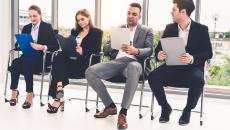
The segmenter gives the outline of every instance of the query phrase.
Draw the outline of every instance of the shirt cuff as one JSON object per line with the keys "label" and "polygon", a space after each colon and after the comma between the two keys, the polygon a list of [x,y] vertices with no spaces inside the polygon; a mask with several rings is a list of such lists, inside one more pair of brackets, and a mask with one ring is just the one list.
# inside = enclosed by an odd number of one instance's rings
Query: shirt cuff
{"label": "shirt cuff", "polygon": [[194,59],[192,55],[192,58],[190,64],[193,64],[194,63]]}
{"label": "shirt cuff", "polygon": [[44,48],[43,52],[45,53],[48,49],[49,48],[45,45],[44,44]]}

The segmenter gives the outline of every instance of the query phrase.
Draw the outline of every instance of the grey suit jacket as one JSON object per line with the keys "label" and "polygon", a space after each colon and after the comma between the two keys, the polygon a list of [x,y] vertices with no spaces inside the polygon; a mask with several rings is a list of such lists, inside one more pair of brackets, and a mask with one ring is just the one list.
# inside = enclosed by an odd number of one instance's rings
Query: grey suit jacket
{"label": "grey suit jacket", "polygon": [[[134,35],[133,44],[134,47],[139,49],[140,51],[139,55],[136,55],[136,57],[138,60],[142,60],[149,56],[151,56],[153,52],[153,30],[150,28],[146,26],[139,24],[138,24]],[[112,49],[110,43],[104,47],[104,51],[105,55],[108,55],[112,58],[110,59],[115,59],[118,52],[118,50]],[[123,27],[122,28],[126,27],[126,25],[123,25],[119,27]]]}

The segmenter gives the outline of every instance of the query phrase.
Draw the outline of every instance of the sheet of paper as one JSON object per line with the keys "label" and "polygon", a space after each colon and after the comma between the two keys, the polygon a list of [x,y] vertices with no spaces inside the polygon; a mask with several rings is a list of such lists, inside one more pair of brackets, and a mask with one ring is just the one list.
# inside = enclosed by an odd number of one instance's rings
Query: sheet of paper
{"label": "sheet of paper", "polygon": [[186,52],[185,50],[185,46],[183,38],[179,37],[170,37],[168,38],[164,38],[160,39],[163,51],[165,51],[167,55],[167,57],[165,61],[166,61],[166,65],[188,65],[185,63],[181,62],[179,58],[181,54],[185,53]]}
{"label": "sheet of paper", "polygon": [[111,48],[115,49],[120,50],[122,46],[122,44],[129,44],[130,42],[130,30],[129,32],[128,28],[127,28],[111,27],[110,32]]}

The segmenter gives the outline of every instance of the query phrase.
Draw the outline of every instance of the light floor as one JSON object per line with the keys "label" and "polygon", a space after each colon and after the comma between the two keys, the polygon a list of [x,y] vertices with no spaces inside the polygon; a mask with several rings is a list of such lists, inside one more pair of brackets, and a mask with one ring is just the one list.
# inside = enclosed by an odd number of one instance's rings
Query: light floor
{"label": "light floor", "polygon": [[[3,130],[117,130],[116,125],[117,120],[117,116],[111,116],[104,119],[95,119],[93,116],[95,112],[95,102],[91,101],[89,103],[89,107],[92,109],[88,112],[85,112],[85,107],[84,100],[76,100],[66,101],[65,106],[65,111],[60,113],[60,111],[56,114],[50,114],[46,113],[47,105],[41,108],[39,102],[39,98],[37,95],[34,99],[33,107],[31,109],[27,110],[22,109],[21,105],[24,101],[25,98],[24,85],[23,81],[21,81],[19,86],[21,91],[20,95],[19,102],[16,107],[11,107],[9,104],[4,102],[3,91],[3,83],[0,83],[1,87],[0,92],[0,129]],[[178,125],[178,120],[180,116],[181,112],[179,111],[173,111],[169,122],[164,124],[159,123],[158,120],[160,113],[160,109],[156,102],[155,104],[155,117],[154,121],[150,120],[150,112],[145,113],[148,111],[148,107],[143,108],[143,112],[145,116],[141,119],[138,118],[138,106],[132,106],[128,112],[127,120],[129,126],[127,130],[218,130],[230,130],[230,101],[221,99],[213,99],[205,98],[205,105],[204,112],[205,110],[204,125],[202,126],[199,125],[199,113],[192,113],[191,119],[191,123],[186,126],[182,126]],[[72,86],[66,87],[65,92],[65,98],[75,97],[83,99],[85,98],[85,86],[76,86]],[[171,95],[167,94],[169,102],[173,108],[181,108],[185,105],[186,97],[184,96]],[[116,102],[120,102],[121,100],[123,90],[109,89],[113,98]],[[150,105],[151,97],[151,93],[146,92],[144,96],[144,105]],[[139,104],[139,97],[140,93],[137,92],[133,101],[133,104]],[[95,93],[90,89],[90,99],[95,99]],[[35,85],[35,93],[39,93],[39,85],[37,82]],[[43,101],[46,102],[47,97],[43,97]],[[103,107],[102,103],[100,103],[100,109],[104,108]],[[45,88],[43,93],[47,93],[47,88]],[[201,105],[197,104],[197,111]],[[120,107],[118,103],[118,108]]]}

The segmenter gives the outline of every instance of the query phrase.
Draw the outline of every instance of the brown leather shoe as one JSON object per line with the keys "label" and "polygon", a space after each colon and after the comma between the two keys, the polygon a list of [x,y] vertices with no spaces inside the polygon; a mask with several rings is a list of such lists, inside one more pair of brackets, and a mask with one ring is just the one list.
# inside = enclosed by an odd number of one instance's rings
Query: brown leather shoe
{"label": "brown leather shoe", "polygon": [[93,116],[96,118],[105,118],[110,115],[114,115],[117,114],[117,108],[116,107],[114,108],[110,107],[106,107],[103,111],[103,112],[98,113]]}
{"label": "brown leather shoe", "polygon": [[128,126],[127,119],[126,121],[126,116],[124,114],[120,114],[118,117],[117,128],[120,129],[126,129]]}

